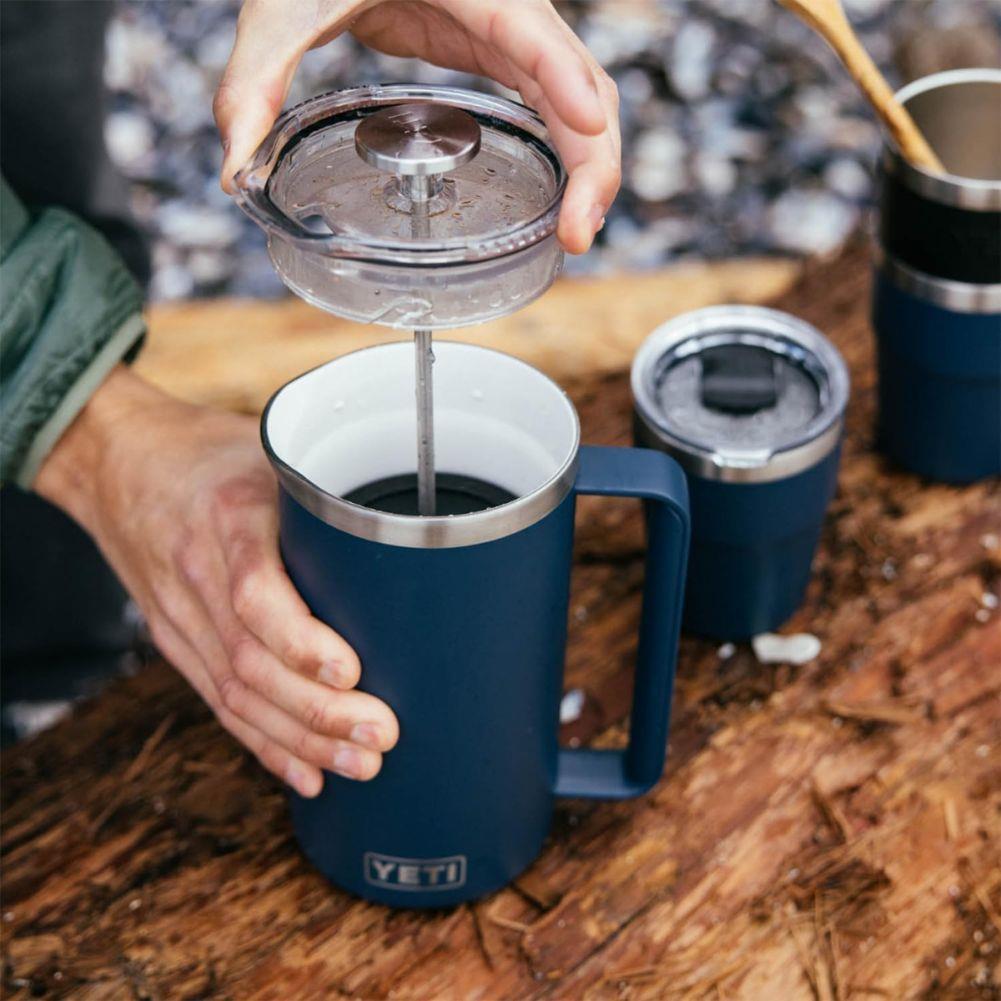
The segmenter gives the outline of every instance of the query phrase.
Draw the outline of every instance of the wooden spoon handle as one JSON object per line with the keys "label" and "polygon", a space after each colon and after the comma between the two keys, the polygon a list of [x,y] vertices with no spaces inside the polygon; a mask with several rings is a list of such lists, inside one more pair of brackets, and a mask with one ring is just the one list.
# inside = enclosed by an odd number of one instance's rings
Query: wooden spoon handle
{"label": "wooden spoon handle", "polygon": [[885,78],[852,31],[828,39],[848,71],[884,122],[904,157],[913,164],[936,173],[946,173],[945,168],[906,109],[896,98]]}
{"label": "wooden spoon handle", "polygon": [[946,173],[945,168],[916,125],[906,108],[899,102],[882,74],[860,42],[846,16],[839,0],[778,0],[781,4],[804,20],[828,42],[883,122],[903,155],[909,162],[935,173]]}

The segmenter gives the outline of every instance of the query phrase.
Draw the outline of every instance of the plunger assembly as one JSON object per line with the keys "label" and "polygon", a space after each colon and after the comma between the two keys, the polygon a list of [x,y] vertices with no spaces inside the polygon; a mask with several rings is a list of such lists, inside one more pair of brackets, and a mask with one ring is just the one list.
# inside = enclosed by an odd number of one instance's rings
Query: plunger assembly
{"label": "plunger assembly", "polygon": [[[388,107],[364,118],[355,132],[355,146],[358,153],[367,163],[394,176],[383,191],[390,207],[410,215],[412,238],[426,241],[431,235],[431,217],[451,207],[455,200],[443,176],[472,159],[480,149],[481,129],[475,118],[458,108],[428,103],[413,103]],[[414,330],[416,386],[418,507],[420,515],[434,515],[436,505],[433,404],[433,346],[431,329],[418,328]]]}

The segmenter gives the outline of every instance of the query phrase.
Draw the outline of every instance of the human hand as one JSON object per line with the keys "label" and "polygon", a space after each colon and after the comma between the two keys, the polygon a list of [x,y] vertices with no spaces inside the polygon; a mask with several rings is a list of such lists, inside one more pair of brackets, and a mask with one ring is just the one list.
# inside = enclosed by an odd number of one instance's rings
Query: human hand
{"label": "human hand", "polygon": [[556,235],[571,254],[588,250],[621,183],[617,87],[553,8],[549,0],[296,0],[246,0],[239,18],[236,42],[216,95],[214,109],[225,152],[221,178],[224,189],[231,192],[233,175],[248,161],[273,124],[285,100],[296,68],[307,50],[326,44],[347,30],[365,44],[389,55],[420,58],[440,66],[486,76],[519,92],[524,102],[537,110],[546,123],[569,174]]}
{"label": "human hand", "polygon": [[157,646],[202,696],[225,727],[271,771],[307,797],[321,790],[323,768],[357,779],[373,778],[398,737],[397,719],[383,702],[354,688],[361,670],[357,655],[339,635],[311,615],[283,569],[277,545],[277,484],[261,448],[255,419],[189,405],[166,395],[120,365],[99,389],[44,462],[33,488],[73,516],[93,537],[145,615]]}

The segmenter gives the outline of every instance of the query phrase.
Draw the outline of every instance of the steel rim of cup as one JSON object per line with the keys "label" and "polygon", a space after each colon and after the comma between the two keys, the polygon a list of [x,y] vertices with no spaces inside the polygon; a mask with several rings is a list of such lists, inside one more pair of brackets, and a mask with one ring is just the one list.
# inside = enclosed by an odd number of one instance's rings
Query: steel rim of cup
{"label": "steel rim of cup", "polygon": [[[328,525],[365,540],[408,548],[454,548],[484,543],[510,536],[538,522],[554,510],[571,492],[576,477],[580,444],[580,423],[576,410],[566,393],[549,377],[524,361],[491,349],[455,342],[439,341],[438,348],[451,344],[510,359],[544,380],[553,397],[564,404],[572,421],[572,443],[563,462],[552,476],[533,490],[505,504],[464,515],[426,517],[392,514],[354,504],[321,488],[280,457],[272,446],[268,432],[269,416],[278,397],[296,382],[320,368],[336,364],[340,359],[325,363],[289,381],[276,391],[268,401],[261,418],[261,439],[264,450],[282,486],[300,506]],[[395,342],[360,349],[341,358],[398,347]]]}
{"label": "steel rim of cup", "polygon": [[954,312],[968,314],[989,314],[1001,313],[1001,284],[983,284],[969,283],[939,278],[914,269],[887,252],[878,241],[873,241],[873,262],[895,286],[908,293],[942,308]]}
{"label": "steel rim of cup", "polygon": [[[651,333],[639,349],[632,366],[631,385],[637,420],[637,434],[642,444],[668,452],[690,474],[709,480],[736,483],[762,483],[787,478],[807,469],[824,459],[840,442],[850,380],[845,363],[833,345],[814,326],[781,311],[755,306],[726,305],[702,308],[667,321]],[[803,429],[801,442],[776,450],[756,450],[751,454],[715,449],[679,437],[668,424],[657,401],[655,379],[658,363],[668,351],[688,340],[714,332],[734,329],[792,341],[807,351],[820,363],[827,377],[827,398],[822,400],[821,412]]]}
{"label": "steel rim of cup", "polygon": [[[1001,211],[1001,179],[995,180],[970,178],[950,173],[936,174],[912,164],[893,146],[885,144],[883,155],[884,169],[899,176],[906,186],[933,201],[971,211]],[[968,83],[981,83],[996,84],[1001,99],[1001,70],[986,68],[974,68],[944,71],[919,78],[899,90],[895,97],[903,104],[921,94],[940,88]]]}

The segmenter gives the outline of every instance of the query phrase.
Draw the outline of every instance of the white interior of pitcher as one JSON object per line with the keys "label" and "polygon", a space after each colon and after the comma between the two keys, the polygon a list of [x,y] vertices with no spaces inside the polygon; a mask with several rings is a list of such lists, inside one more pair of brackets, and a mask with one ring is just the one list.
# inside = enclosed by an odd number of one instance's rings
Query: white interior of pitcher
{"label": "white interior of pitcher", "polygon": [[[265,419],[265,436],[274,456],[325,493],[337,498],[382,478],[416,471],[415,353],[412,341],[405,341],[361,350],[334,360],[292,381],[275,395]],[[574,460],[579,440],[578,420],[571,402],[555,383],[528,364],[507,355],[472,345],[435,341],[434,396],[435,464],[437,471],[475,477],[524,498],[545,486]]]}

